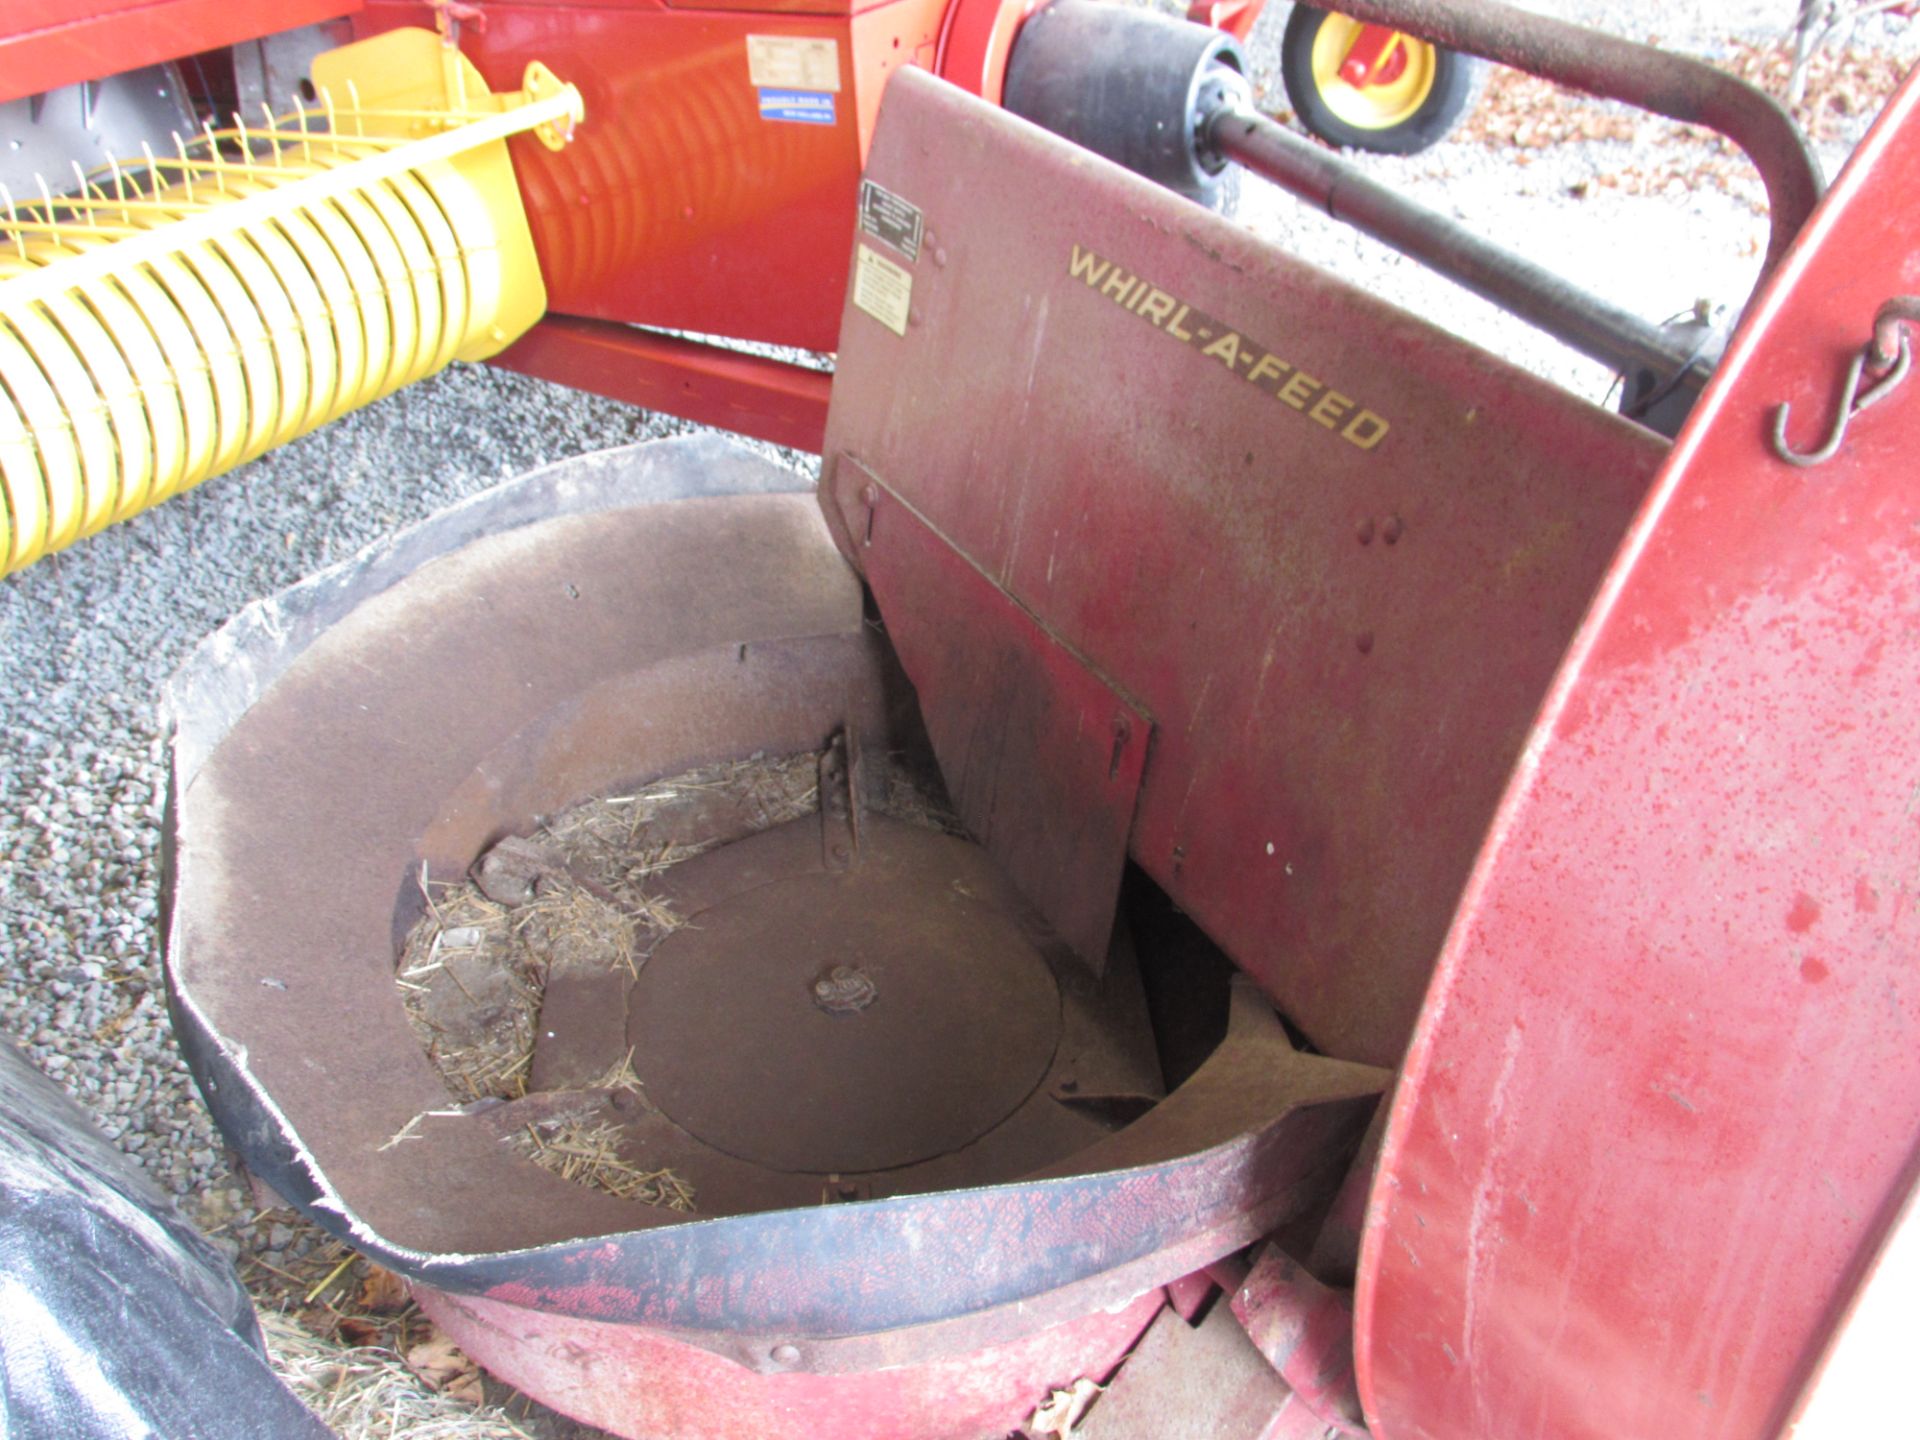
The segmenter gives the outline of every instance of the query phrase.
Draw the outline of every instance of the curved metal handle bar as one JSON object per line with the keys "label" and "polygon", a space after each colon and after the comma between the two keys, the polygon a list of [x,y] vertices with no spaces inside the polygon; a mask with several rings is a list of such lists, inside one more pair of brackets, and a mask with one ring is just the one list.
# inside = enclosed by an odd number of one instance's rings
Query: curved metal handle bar
{"label": "curved metal handle bar", "polygon": [[1209,148],[1324,209],[1330,215],[1387,244],[1605,365],[1628,374],[1644,371],[1664,390],[1697,370],[1701,381],[1712,366],[1704,365],[1700,341],[1647,322],[1420,203],[1264,115],[1231,107],[1219,110],[1205,131]]}
{"label": "curved metal handle bar", "polygon": [[1567,22],[1527,13],[1497,0],[1334,0],[1334,8],[1354,19],[1388,25],[1445,46],[1519,69],[1574,89],[1628,104],[1681,122],[1710,128],[1737,143],[1761,175],[1770,203],[1770,238],[1756,290],[1784,255],[1825,190],[1821,166],[1797,124],[1778,103],[1754,87],[1703,62]]}

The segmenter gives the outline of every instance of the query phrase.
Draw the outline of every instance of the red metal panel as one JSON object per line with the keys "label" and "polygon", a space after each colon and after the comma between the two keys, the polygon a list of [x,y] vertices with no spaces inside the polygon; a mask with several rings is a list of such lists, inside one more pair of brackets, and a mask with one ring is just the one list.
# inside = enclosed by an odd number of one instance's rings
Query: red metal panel
{"label": "red metal panel", "polygon": [[665,0],[671,8],[690,10],[720,10],[738,12],[781,13],[844,16],[849,12],[848,0]]}
{"label": "red metal panel", "polygon": [[360,9],[364,0],[41,0],[35,5],[15,4],[0,10],[0,102],[181,57],[292,28],[352,14]]}
{"label": "red metal panel", "polygon": [[944,79],[993,103],[1000,104],[1006,67],[1019,26],[1039,5],[1041,0],[956,0],[947,10],[933,70]]}
{"label": "red metal panel", "polygon": [[[861,162],[865,162],[888,78],[894,70],[910,65],[930,69],[934,67],[937,44],[950,10],[948,0],[890,0],[886,3],[857,11],[851,23],[852,60],[856,81],[854,89]],[[1026,0],[990,0],[997,8],[1017,17]],[[835,279],[844,273],[841,256],[828,269],[822,280]],[[1002,56],[999,71],[992,72],[994,95],[1005,62]],[[980,86],[964,86],[982,94]]]}
{"label": "red metal panel", "polygon": [[550,316],[493,361],[505,368],[817,454],[822,448],[832,378],[831,373],[611,322]]}
{"label": "red metal panel", "polygon": [[[579,1420],[636,1440],[822,1440],[968,1440],[1015,1431],[1052,1389],[1110,1373],[1163,1306],[1163,1292],[1153,1289],[1123,1307],[1091,1314],[971,1353],[846,1373],[758,1373],[659,1330],[560,1317],[488,1299],[449,1295],[421,1287],[414,1291],[423,1309],[486,1369]],[[776,1357],[795,1349],[775,1337],[765,1347]],[[911,1348],[915,1331],[896,1332],[904,1350]]]}
{"label": "red metal panel", "polygon": [[[857,13],[818,14],[670,8],[658,0],[592,8],[517,0],[485,6],[486,26],[463,26],[460,43],[494,88],[516,88],[526,63],[536,58],[582,89],[587,117],[572,145],[553,153],[530,139],[511,144],[553,312],[826,350],[835,348],[863,151],[886,79],[898,68],[932,55],[943,0],[895,0]],[[831,124],[763,118],[748,60],[748,35],[833,41],[841,68]],[[357,26],[359,33],[433,22],[428,7],[399,0],[374,0]]]}
{"label": "red metal panel", "polygon": [[[833,347],[844,259],[851,237],[859,161],[856,110],[845,17],[676,11],[660,7],[593,10],[534,4],[488,4],[486,28],[463,26],[461,45],[494,88],[516,88],[527,61],[537,58],[582,90],[587,117],[572,145],[555,153],[530,140],[511,145],[552,312],[829,350]],[[748,67],[746,37],[750,34],[832,39],[841,49],[843,86],[831,125],[762,119]],[[361,31],[432,22],[424,6],[375,2]]]}
{"label": "red metal panel", "polygon": [[842,512],[865,510],[866,526],[860,537],[867,576],[884,602],[887,629],[915,689],[948,790],[969,830],[1063,939],[1097,972],[1104,971],[1151,727],[1145,715],[881,486],[849,460],[838,467],[835,485],[859,488]]}
{"label": "red metal panel", "polygon": [[1771,456],[1764,441],[1774,404],[1793,402],[1793,439],[1808,448],[1826,429],[1840,378],[1888,296],[1918,289],[1912,197],[1920,191],[1920,90],[1911,76],[1762,298],[1640,516],[1537,726],[1456,919],[1399,1088],[1373,1195],[1357,1295],[1361,1391],[1382,1440],[1687,1434],[1708,1440],[1776,1434],[1908,1185],[1920,1130],[1916,783],[1920,781],[1920,512],[1911,459],[1920,449],[1920,387],[1911,383],[1858,419],[1835,460],[1801,471]]}
{"label": "red metal panel", "polygon": [[1250,1268],[1237,1276],[1228,1273],[1239,1262],[1227,1261],[1213,1268],[1229,1288],[1231,1310],[1257,1349],[1293,1391],[1298,1400],[1322,1420],[1328,1440],[1335,1434],[1364,1435],[1353,1371],[1351,1309],[1345,1296],[1327,1287],[1275,1246],[1268,1246]]}
{"label": "red metal panel", "polygon": [[[904,337],[854,304],[844,324],[826,465],[848,452],[1149,715],[1155,727],[1130,852],[1329,1054],[1397,1063],[1460,891],[1529,722],[1665,446],[1634,428],[1260,243],[1228,222],[953,90],[909,73],[894,79],[869,174],[925,212],[919,260],[890,259],[911,281]],[[829,510],[856,565],[846,516]]]}

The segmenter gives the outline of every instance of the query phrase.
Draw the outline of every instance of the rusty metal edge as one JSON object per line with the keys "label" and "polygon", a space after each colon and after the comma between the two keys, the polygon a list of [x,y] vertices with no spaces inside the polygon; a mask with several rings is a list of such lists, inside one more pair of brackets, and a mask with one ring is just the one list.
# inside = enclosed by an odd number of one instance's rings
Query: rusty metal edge
{"label": "rusty metal edge", "polygon": [[[1121,1304],[1261,1238],[1297,1205],[1295,1183],[1332,1191],[1378,1097],[1381,1073],[1335,1061],[1329,1066],[1356,1078],[1310,1105],[1309,1116],[1290,1109],[1267,1126],[1179,1159],[1106,1171],[837,1206],[781,1210],[489,1254],[426,1254],[389,1242],[352,1211],[294,1142],[272,1103],[189,1003],[183,1006],[169,984],[169,1007],[179,1041],[224,1133],[244,1146],[252,1172],[323,1228],[388,1268],[447,1295],[470,1295],[587,1319],[644,1326],[763,1370],[785,1368],[827,1373],[887,1363],[889,1332],[927,1332],[914,1351],[960,1353],[1092,1308]],[[947,1230],[967,1234],[980,1213],[1053,1205],[1087,1218],[1125,1203],[1136,1186],[1158,1182],[1185,1202],[1166,1206],[1172,1229],[1143,1228],[1132,1245],[1090,1259],[1087,1246],[1048,1249],[1043,1264],[968,1285],[925,1242]],[[719,1277],[824,1266],[836,1273],[849,1255],[864,1256],[869,1274],[922,1266],[948,1282],[878,1299],[842,1283],[778,1313],[752,1298],[730,1293],[717,1314],[648,1313],[643,1300],[691,1274]],[[768,1346],[774,1342],[797,1346],[798,1362],[767,1364]],[[561,1290],[575,1288],[601,1302],[590,1308],[563,1302]],[[1303,1123],[1319,1145],[1298,1143]]]}
{"label": "rusty metal edge", "polygon": [[565,458],[467,498],[272,596],[253,601],[198,644],[162,690],[161,721],[177,785],[189,785],[214,747],[249,708],[319,635],[363,602],[383,592],[429,561],[478,539],[554,518],[679,499],[811,491],[811,480],[726,437],[701,435],[651,441]]}

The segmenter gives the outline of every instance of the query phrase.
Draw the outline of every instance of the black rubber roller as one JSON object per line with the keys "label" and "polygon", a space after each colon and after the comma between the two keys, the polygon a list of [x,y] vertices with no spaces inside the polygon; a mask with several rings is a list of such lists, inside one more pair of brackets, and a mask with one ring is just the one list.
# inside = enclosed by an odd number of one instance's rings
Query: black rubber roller
{"label": "black rubber roller", "polygon": [[1244,59],[1235,39],[1218,30],[1101,0],[1058,0],[1024,22],[1013,47],[1003,87],[1005,108],[1175,191],[1217,208],[1227,162],[1207,147],[1208,120],[1224,103],[1245,95]]}

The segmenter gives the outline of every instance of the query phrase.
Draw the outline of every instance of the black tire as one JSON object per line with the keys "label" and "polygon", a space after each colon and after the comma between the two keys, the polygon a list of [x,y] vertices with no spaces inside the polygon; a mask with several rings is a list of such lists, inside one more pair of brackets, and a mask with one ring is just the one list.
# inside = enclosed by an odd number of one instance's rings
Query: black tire
{"label": "black tire", "polygon": [[1205,145],[1205,124],[1225,97],[1242,94],[1245,63],[1238,41],[1223,31],[1104,0],[1052,0],[1021,26],[1008,61],[1001,103],[1009,111],[1203,204],[1218,207],[1224,174],[1234,168]]}
{"label": "black tire", "polygon": [[1485,81],[1486,65],[1476,59],[1406,36],[1402,43],[1414,46],[1421,65],[1431,67],[1431,84],[1403,113],[1383,113],[1376,123],[1357,123],[1354,91],[1348,88],[1345,95],[1330,94],[1316,74],[1314,51],[1326,24],[1352,24],[1335,13],[1296,3],[1287,22],[1281,45],[1281,74],[1291,105],[1306,130],[1337,146],[1388,154],[1415,154],[1444,139],[1472,107]]}

